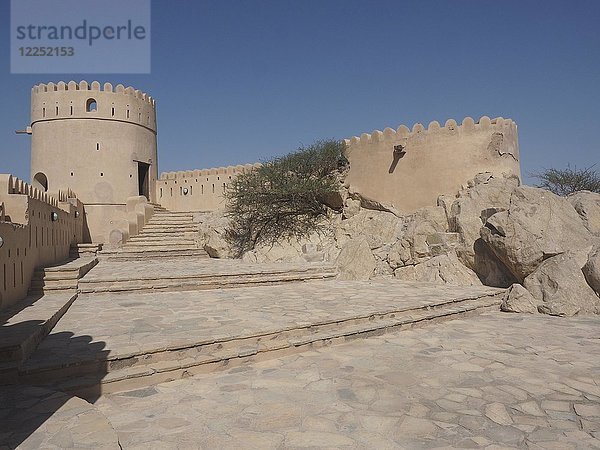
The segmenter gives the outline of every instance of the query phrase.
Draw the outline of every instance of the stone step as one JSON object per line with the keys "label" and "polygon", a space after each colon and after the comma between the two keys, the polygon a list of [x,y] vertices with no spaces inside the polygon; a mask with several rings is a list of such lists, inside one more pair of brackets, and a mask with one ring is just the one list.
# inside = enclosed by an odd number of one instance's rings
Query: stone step
{"label": "stone step", "polygon": [[136,247],[149,247],[147,246],[156,247],[193,248],[197,248],[195,241],[183,238],[178,239],[174,238],[166,239],[155,238],[157,239],[150,238],[145,239],[141,239],[133,241],[129,241],[122,247],[125,249]]}
{"label": "stone step", "polygon": [[182,230],[193,231],[198,230],[196,226],[192,224],[181,224],[173,225],[153,224],[149,223],[144,226],[143,231],[150,230]]}
{"label": "stone step", "polygon": [[98,251],[102,250],[102,244],[86,243],[84,244],[76,244],[71,246],[69,255],[71,258],[86,257],[92,257],[96,255]]}
{"label": "stone step", "polygon": [[68,291],[53,292],[42,295],[31,295],[2,313],[0,317],[2,324],[0,328],[0,380],[13,379],[16,375],[16,368],[28,358],[45,336],[50,333],[58,321],[66,312],[77,297],[76,288]]}
{"label": "stone step", "polygon": [[61,390],[81,396],[97,395],[100,386],[103,394],[139,388],[200,374],[237,366],[243,363],[279,357],[354,339],[367,337],[464,316],[498,308],[501,301],[502,293],[478,297],[460,298],[420,307],[404,308],[363,316],[348,317],[344,319],[298,325],[287,328],[266,330],[236,337],[218,338],[183,345],[149,346],[138,352],[118,355],[109,354],[103,359],[80,360],[73,364],[46,361],[38,365],[30,361],[21,368],[19,375],[25,383],[50,385]]}
{"label": "stone step", "polygon": [[127,244],[137,242],[142,242],[146,241],[151,242],[170,242],[177,241],[194,242],[195,234],[191,233],[164,233],[160,234],[142,234],[131,237],[127,242]]}
{"label": "stone step", "polygon": [[185,221],[192,222],[193,220],[193,214],[187,214],[175,215],[170,213],[168,214],[154,214],[150,219],[150,221],[159,222]]}
{"label": "stone step", "polygon": [[171,249],[161,250],[145,249],[134,251],[130,250],[126,251],[121,250],[105,251],[101,252],[98,256],[99,260],[104,261],[128,260],[132,261],[145,260],[149,258],[159,258],[174,259],[185,258],[206,259],[210,258],[204,249],[195,248],[184,250],[177,249],[173,250]]}
{"label": "stone step", "polygon": [[136,278],[132,275],[118,279],[114,278],[100,279],[96,278],[79,280],[79,292],[87,294],[107,292],[118,293],[158,291],[164,290],[173,291],[198,290],[216,289],[269,284],[279,284],[289,282],[300,282],[313,280],[333,279],[337,274],[336,268],[332,266],[315,266],[302,269],[292,269],[284,268],[280,271],[273,270],[269,271],[244,273],[226,272],[219,273],[216,269],[213,273],[183,276]]}
{"label": "stone step", "polygon": [[42,293],[46,291],[65,290],[76,290],[78,281],[81,278],[91,270],[98,263],[98,259],[95,255],[90,257],[83,257],[70,260],[58,265],[41,268],[36,269],[32,278],[29,291],[30,295]]}
{"label": "stone step", "polygon": [[194,250],[198,248],[194,245],[184,244],[185,245],[175,244],[168,245],[152,244],[145,245],[143,244],[138,245],[136,244],[132,244],[128,245],[125,245],[122,250],[125,253],[152,252],[160,253],[161,252],[170,252]]}

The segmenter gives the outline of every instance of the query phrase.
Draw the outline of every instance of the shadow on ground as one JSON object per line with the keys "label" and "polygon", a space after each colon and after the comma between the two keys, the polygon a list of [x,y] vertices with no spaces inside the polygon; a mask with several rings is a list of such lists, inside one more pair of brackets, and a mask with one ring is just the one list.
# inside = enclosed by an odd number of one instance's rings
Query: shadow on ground
{"label": "shadow on ground", "polygon": [[[20,365],[17,374],[14,369],[6,373],[0,373],[0,448],[40,448],[48,445],[63,448],[84,445],[90,448],[98,448],[93,443],[85,442],[91,430],[86,432],[92,422],[98,427],[113,430],[104,417],[92,405],[101,396],[101,381],[107,373],[107,352],[105,342],[94,342],[91,336],[75,336],[71,331],[53,334],[54,339],[60,339],[69,350],[81,352],[95,363],[83,366],[59,367],[55,366],[43,371],[38,371],[28,365]],[[2,335],[14,335],[37,323],[20,323],[10,326],[2,326]],[[85,390],[80,388],[85,383]],[[95,443],[104,446],[101,442]],[[98,416],[94,421],[94,415]]]}

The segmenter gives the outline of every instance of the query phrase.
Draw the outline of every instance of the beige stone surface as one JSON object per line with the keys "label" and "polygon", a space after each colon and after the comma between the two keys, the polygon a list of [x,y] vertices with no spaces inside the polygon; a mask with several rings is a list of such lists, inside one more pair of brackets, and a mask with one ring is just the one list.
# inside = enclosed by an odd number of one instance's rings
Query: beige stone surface
{"label": "beige stone surface", "polygon": [[[492,172],[496,175],[513,174],[520,177],[517,125],[510,119],[497,118],[492,121],[484,115],[477,124],[470,118],[466,118],[460,126],[453,120],[448,120],[444,126],[434,121],[426,129],[420,124],[415,124],[410,131],[404,124],[396,130],[387,127],[383,132],[377,130],[346,140],[350,169],[346,181],[351,189],[370,199],[391,206],[402,214],[411,213],[422,207],[435,205],[439,195],[455,195],[461,186],[480,172]],[[394,155],[394,146],[401,146],[403,153],[397,159]]]}
{"label": "beige stone surface", "polygon": [[[72,192],[58,192],[52,195],[41,191],[11,175],[0,174],[0,235],[2,242],[0,249],[0,310],[8,308],[27,296],[35,268],[61,262],[68,258],[71,245],[82,242],[85,228],[84,207]],[[52,214],[56,214],[57,220],[52,221]]]}
{"label": "beige stone surface", "polygon": [[598,245],[590,252],[588,256],[588,260],[584,266],[582,270],[587,282],[592,289],[600,296],[600,245]]}
{"label": "beige stone surface", "polygon": [[527,289],[521,285],[515,283],[508,289],[503,298],[501,309],[506,312],[525,313],[530,313],[534,314],[538,312],[538,307],[542,302],[541,298],[540,300],[533,297]]}
{"label": "beige stone surface", "polygon": [[600,194],[587,191],[580,191],[568,196],[568,199],[583,220],[585,225],[591,233],[600,236]]}
{"label": "beige stone surface", "polygon": [[600,314],[600,299],[587,283],[576,256],[570,253],[554,256],[546,260],[530,275],[524,280],[524,285],[534,297],[542,302],[539,306],[540,312],[554,315],[567,316],[590,313]]}
{"label": "beige stone surface", "polygon": [[[140,195],[138,179],[138,163],[148,164],[148,201],[156,201],[155,188],[158,161],[156,133],[157,128],[155,102],[150,96],[133,88],[120,85],[114,87],[109,83],[102,85],[96,81],[90,83],[80,82],[38,84],[32,89],[31,108],[31,180],[39,173],[46,175],[48,191],[72,189],[86,206],[88,213],[86,219],[89,230],[89,239],[94,242],[107,242],[112,230],[127,231],[127,214],[123,211],[128,198]],[[96,104],[96,110],[87,111],[87,105],[92,99]]]}
{"label": "beige stone surface", "polygon": [[599,448],[598,428],[600,389],[597,385],[599,349],[595,343],[599,322],[597,317],[560,319],[544,316],[516,316],[497,312],[324,348],[279,359],[244,365],[221,372],[102,397],[95,405],[113,424],[123,449],[136,448],[341,448],[356,449],[379,448],[565,448],[582,449]]}
{"label": "beige stone surface", "polygon": [[437,256],[425,262],[419,264],[406,266],[397,268],[394,272],[394,276],[399,279],[407,281],[413,281],[439,283],[464,286],[476,285],[481,285],[481,282],[474,272],[462,264],[454,252],[446,255]]}
{"label": "beige stone surface", "polygon": [[586,256],[593,243],[593,237],[584,225],[582,220],[566,198],[559,197],[546,190],[522,186],[515,189],[511,196],[509,209],[492,215],[481,230],[481,237],[491,248],[496,256],[508,267],[520,283],[537,268],[543,261],[549,257],[570,251],[574,252],[583,251]]}
{"label": "beige stone surface", "polygon": [[376,266],[376,262],[371,252],[367,239],[363,237],[349,240],[342,249],[336,261],[339,272],[339,278],[343,280],[368,280],[372,275]]}

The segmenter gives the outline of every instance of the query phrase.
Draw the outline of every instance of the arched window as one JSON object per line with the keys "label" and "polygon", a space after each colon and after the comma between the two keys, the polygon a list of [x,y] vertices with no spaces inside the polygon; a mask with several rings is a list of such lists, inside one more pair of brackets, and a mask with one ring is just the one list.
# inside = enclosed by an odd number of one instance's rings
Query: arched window
{"label": "arched window", "polygon": [[86,105],[86,111],[89,112],[96,112],[97,110],[97,103],[95,99],[91,98],[87,100]]}
{"label": "arched window", "polygon": [[48,190],[48,182],[47,178],[45,174],[41,172],[39,172],[34,176],[33,181],[33,183],[32,183],[34,187],[45,192],[49,191]]}

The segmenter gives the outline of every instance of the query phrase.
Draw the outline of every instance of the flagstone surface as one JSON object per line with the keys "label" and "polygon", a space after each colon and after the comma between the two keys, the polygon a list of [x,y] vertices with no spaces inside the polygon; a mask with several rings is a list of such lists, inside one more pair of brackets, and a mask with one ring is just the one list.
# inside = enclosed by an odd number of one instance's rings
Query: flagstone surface
{"label": "flagstone surface", "polygon": [[560,318],[491,312],[478,316],[346,343],[277,359],[250,364],[215,373],[101,397],[95,405],[112,423],[123,449],[163,449],[320,448],[365,449],[474,448],[591,449],[600,447],[600,317]]}

